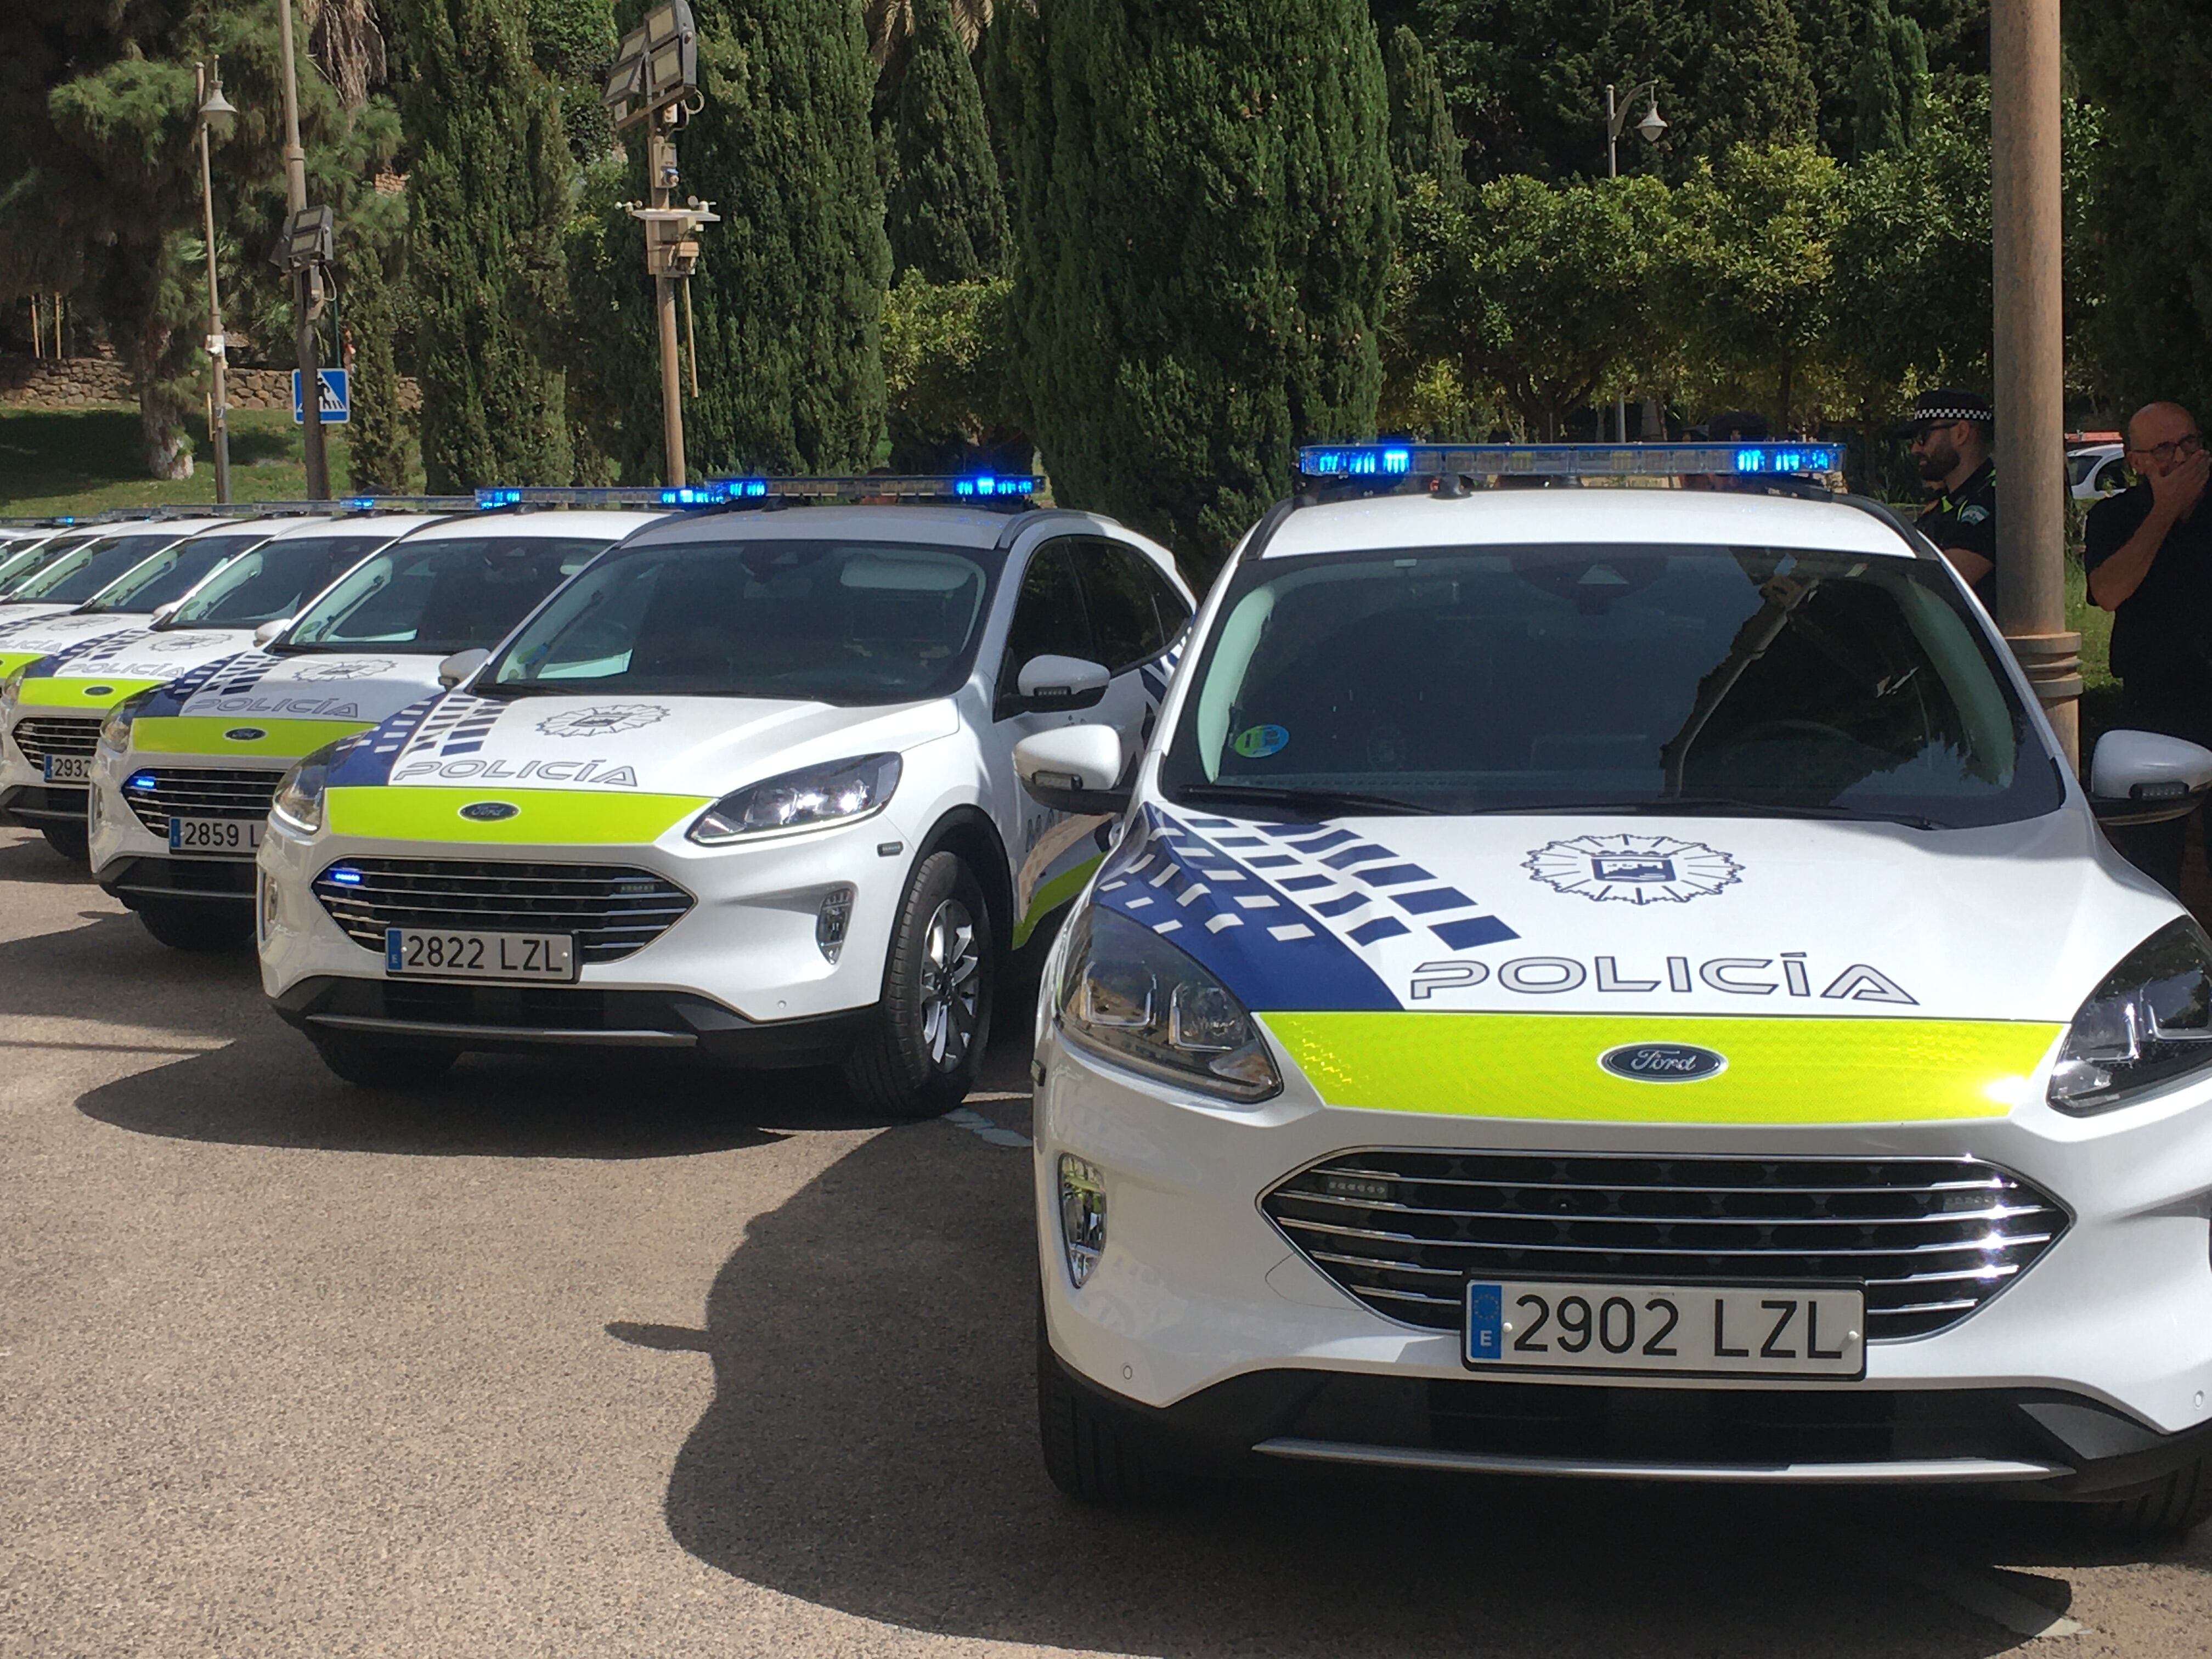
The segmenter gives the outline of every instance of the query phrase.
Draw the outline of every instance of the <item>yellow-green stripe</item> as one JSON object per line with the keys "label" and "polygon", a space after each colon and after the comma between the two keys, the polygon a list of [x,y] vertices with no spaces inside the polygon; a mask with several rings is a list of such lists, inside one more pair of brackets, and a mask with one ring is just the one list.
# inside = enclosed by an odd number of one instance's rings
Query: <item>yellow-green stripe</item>
{"label": "yellow-green stripe", "polygon": [[1103,853],[1042,884],[1034,892],[1027,912],[1016,924],[1012,943],[1018,948],[1025,943],[1040,921],[1079,892],[1103,860]]}
{"label": "yellow-green stripe", "polygon": [[12,652],[0,651],[0,679],[3,679],[19,670],[54,653],[50,650],[25,652],[21,651]]}
{"label": "yellow-green stripe", "polygon": [[[131,728],[133,753],[244,756],[296,758],[337,738],[368,728],[368,721],[309,719],[264,720],[248,715],[225,717],[141,716]],[[231,732],[260,732],[255,738],[233,738]]]}
{"label": "yellow-green stripe", "polygon": [[[381,787],[346,787],[329,789],[326,800],[327,825],[333,834],[394,840],[500,843],[574,844],[648,843],[707,805],[713,798],[684,795],[507,788],[489,782],[475,788]],[[513,817],[487,820],[463,817],[460,811],[475,802],[504,802],[520,809]]]}
{"label": "yellow-green stripe", "polygon": [[[1450,1012],[1302,1012],[1261,1016],[1324,1100],[1335,1106],[1466,1116],[1620,1122],[1793,1125],[2002,1117],[2010,1110],[2063,1028],[2051,1023],[1873,1018],[1741,1018]],[[1704,1081],[1655,1083],[1621,1079],[1600,1068],[1598,1056],[1616,1046],[1644,1042],[1689,1042],[1725,1055],[1727,1069]]]}
{"label": "yellow-green stripe", "polygon": [[158,687],[167,682],[157,678],[102,678],[70,676],[27,678],[19,688],[17,703],[22,707],[104,709],[135,694]]}

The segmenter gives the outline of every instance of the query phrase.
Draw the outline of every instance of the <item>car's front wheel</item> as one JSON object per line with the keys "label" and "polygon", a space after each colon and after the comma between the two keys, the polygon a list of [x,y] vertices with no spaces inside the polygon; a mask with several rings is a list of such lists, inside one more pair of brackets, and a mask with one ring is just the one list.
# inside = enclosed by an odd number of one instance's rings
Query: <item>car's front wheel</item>
{"label": "car's front wheel", "polygon": [[252,916],[240,907],[210,905],[157,899],[140,899],[136,908],[141,921],[157,941],[173,949],[197,953],[241,948],[252,939]]}
{"label": "car's front wheel", "polygon": [[911,1119],[938,1115],[956,1107],[975,1085],[989,1032],[996,966],[987,905],[975,876],[956,854],[941,851],[921,860],[911,877],[895,925],[874,1025],[844,1066],[846,1081],[862,1104],[888,1115]]}
{"label": "car's front wheel", "polygon": [[89,865],[88,833],[86,828],[78,824],[40,825],[40,832],[52,849],[65,860],[78,865]]}
{"label": "car's front wheel", "polygon": [[1048,1477],[1063,1493],[1083,1503],[1109,1507],[1170,1500],[1182,1495],[1186,1484],[1170,1474],[1158,1450],[1139,1431],[1116,1419],[1104,1406],[1068,1378],[1051,1349],[1040,1307],[1036,1331],[1037,1414],[1041,1450]]}
{"label": "car's front wheel", "polygon": [[2140,1541],[2175,1538],[2212,1518],[2212,1455],[2207,1455],[2166,1474],[2154,1484],[2126,1497],[2091,1506],[2088,1512],[2097,1529],[2118,1537]]}
{"label": "car's front wheel", "polygon": [[433,1082],[449,1070],[458,1057],[458,1050],[395,1042],[358,1033],[316,1030],[308,1034],[322,1060],[337,1077],[359,1086],[376,1088],[402,1088]]}

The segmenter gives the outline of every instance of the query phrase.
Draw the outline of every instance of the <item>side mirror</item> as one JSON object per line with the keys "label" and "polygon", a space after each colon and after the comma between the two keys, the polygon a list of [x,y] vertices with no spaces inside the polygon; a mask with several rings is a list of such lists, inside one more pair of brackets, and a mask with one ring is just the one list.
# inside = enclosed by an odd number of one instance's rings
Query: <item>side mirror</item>
{"label": "side mirror", "polygon": [[1091,708],[1102,700],[1112,679],[1109,671],[1100,664],[1073,657],[1048,654],[1032,658],[1019,669],[1017,688],[1023,708],[1039,713]]}
{"label": "side mirror", "polygon": [[1037,803],[1053,810],[1070,812],[1120,814],[1128,809],[1132,791],[1117,787],[1124,763],[1120,734],[1109,726],[1086,724],[1056,728],[1025,738],[1014,746],[1013,764],[1022,787]]}
{"label": "side mirror", "polygon": [[2179,738],[2134,730],[2107,732],[2097,744],[2093,756],[2089,793],[2092,807],[2100,823],[2109,825],[2157,823],[2183,817],[2194,809],[2212,787],[2212,750]]}
{"label": "side mirror", "polygon": [[173,600],[156,607],[149,617],[149,626],[154,629],[159,629],[165,625],[180,607],[181,600]]}
{"label": "side mirror", "polygon": [[454,653],[442,659],[438,667],[438,678],[442,688],[451,689],[471,677],[488,661],[490,654],[488,649],[477,647]]}
{"label": "side mirror", "polygon": [[263,623],[255,629],[252,638],[256,647],[264,647],[272,643],[289,628],[295,618],[286,617]]}

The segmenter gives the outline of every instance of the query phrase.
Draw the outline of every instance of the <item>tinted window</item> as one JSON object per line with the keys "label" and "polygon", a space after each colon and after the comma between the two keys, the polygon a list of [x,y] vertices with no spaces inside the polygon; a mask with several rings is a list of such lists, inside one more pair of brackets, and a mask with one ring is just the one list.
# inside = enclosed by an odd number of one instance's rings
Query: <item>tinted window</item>
{"label": "tinted window", "polygon": [[264,542],[212,578],[172,616],[173,625],[248,627],[288,617],[356,564],[390,540],[389,534],[301,537]]}
{"label": "tinted window", "polygon": [[840,706],[878,705],[949,695],[968,678],[993,574],[983,556],[950,547],[778,539],[635,547],[602,562],[565,589],[518,635],[480,684],[498,692],[663,694],[817,701]]}
{"label": "tinted window", "polygon": [[281,650],[350,650],[373,646],[440,655],[495,645],[552,590],[602,552],[609,544],[605,538],[488,536],[397,543],[363,562],[313,602],[283,641]]}
{"label": "tinted window", "polygon": [[1031,554],[1012,616],[998,680],[1001,697],[1014,694],[1021,665],[1037,655],[1057,654],[1095,660],[1096,651],[1069,544],[1064,540],[1049,543]]}
{"label": "tinted window", "polygon": [[105,537],[81,544],[27,581],[9,597],[14,600],[79,605],[93,597],[164,545],[160,536],[138,535]]}
{"label": "tinted window", "polygon": [[1165,644],[1143,559],[1124,548],[1103,539],[1085,538],[1079,544],[1077,556],[1099,660],[1117,673],[1158,654]]}
{"label": "tinted window", "polygon": [[1424,811],[1779,811],[1921,820],[1947,827],[2008,821],[2053,810],[2062,799],[2052,765],[1966,605],[1933,561],[1733,548],[1547,545],[1402,551],[1254,563],[1239,571],[1206,652],[1165,770],[1170,789],[1242,784],[1381,795]]}
{"label": "tinted window", "polygon": [[204,535],[178,543],[137,567],[100,593],[85,609],[96,612],[144,613],[181,599],[212,572],[266,539],[267,531]]}
{"label": "tinted window", "polygon": [[8,553],[4,560],[0,560],[0,596],[13,597],[12,590],[67,555],[71,550],[82,544],[82,538],[58,538],[50,541],[33,538]]}

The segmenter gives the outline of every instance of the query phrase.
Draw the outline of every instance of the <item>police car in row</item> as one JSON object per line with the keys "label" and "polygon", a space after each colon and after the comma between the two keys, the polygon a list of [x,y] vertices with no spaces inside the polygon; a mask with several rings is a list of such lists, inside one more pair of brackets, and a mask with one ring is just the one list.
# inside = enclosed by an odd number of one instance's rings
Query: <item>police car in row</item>
{"label": "police car in row", "polygon": [[[254,860],[278,781],[300,757],[437,698],[447,658],[495,645],[537,603],[595,557],[655,518],[644,511],[471,512],[444,517],[395,512],[348,519],[264,544],[213,580],[162,625],[187,639],[222,631],[227,642],[191,671],[120,702],[107,716],[90,762],[89,852],[95,880],[135,911],[155,938],[182,949],[242,945],[252,935]],[[173,634],[159,630],[133,643],[100,647],[52,664],[57,684],[82,685],[105,652],[157,653]]]}
{"label": "police car in row", "polygon": [[[1709,486],[1832,467],[1820,447],[1337,450],[1307,454],[1312,489],[1262,520],[1213,588],[1133,777],[1124,781],[1126,728],[1085,720],[1027,737],[1015,763],[1042,804],[1117,817],[1122,830],[1045,963],[1036,1037],[1041,1434],[1050,1474],[1082,1498],[1127,1499],[1194,1471],[1319,1465],[1668,1481],[1923,1486],[2092,1501],[2125,1526],[2179,1528],[2212,1512],[2212,952],[2197,922],[2109,849],[2098,821],[2184,812],[2212,785],[2212,752],[2141,732],[2105,736],[2085,794],[1990,621],[1929,544],[1873,503]],[[1643,471],[1694,475],[1706,489],[1486,487]]]}
{"label": "police car in row", "polygon": [[258,852],[258,937],[264,989],[341,1076],[386,1085],[437,1075],[463,1050],[596,1048],[689,1053],[761,1066],[840,1062],[861,1097],[889,1114],[939,1112],[957,1103],[976,1075],[1002,956],[1079,889],[1104,850],[1104,817],[1049,812],[1025,800],[1012,770],[1017,742],[1079,720],[1137,751],[1194,603],[1165,550],[1104,517],[1030,508],[1030,479],[868,479],[746,482],[718,509],[673,516],[638,531],[556,590],[501,643],[447,665],[457,684],[301,761],[281,783]]}

